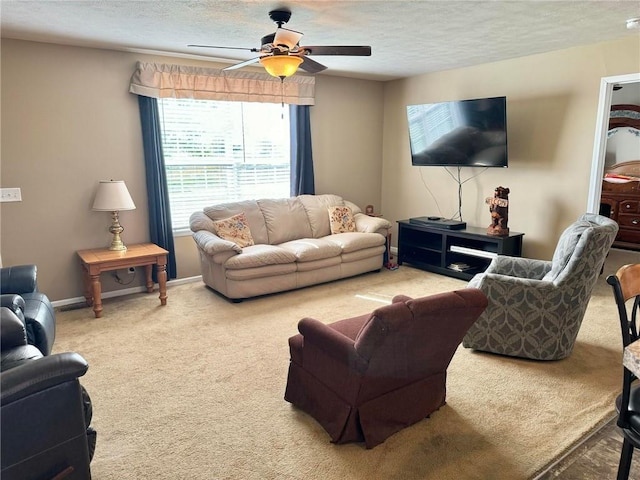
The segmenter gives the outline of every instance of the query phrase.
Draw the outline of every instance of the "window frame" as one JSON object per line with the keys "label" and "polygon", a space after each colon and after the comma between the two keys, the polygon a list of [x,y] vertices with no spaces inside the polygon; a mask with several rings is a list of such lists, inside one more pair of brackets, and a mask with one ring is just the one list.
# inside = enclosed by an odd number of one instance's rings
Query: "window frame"
{"label": "window frame", "polygon": [[[183,165],[185,169],[212,168],[224,172],[228,170],[259,170],[260,166],[271,165],[267,169],[276,176],[274,184],[279,185],[278,192],[252,195],[233,195],[219,201],[213,200],[192,209],[191,213],[211,204],[261,198],[290,196],[292,168],[291,163],[291,121],[288,108],[281,104],[272,103],[182,99],[167,98],[158,100],[161,139],[172,224],[172,232],[174,236],[192,235],[186,212],[174,213],[177,204],[182,205],[182,209],[187,209],[190,203],[176,201],[171,178],[175,178],[171,171],[172,167]],[[203,110],[218,111],[240,108],[242,120],[240,124],[242,155],[237,157],[238,151],[235,144],[227,138],[227,133],[222,132],[227,144],[232,145],[231,149],[223,158],[214,154],[210,158],[202,154],[204,146],[225,150],[220,144],[206,143],[199,144],[193,151],[201,150],[200,154],[195,153],[194,161],[185,161],[188,153],[175,154],[181,146],[189,150],[190,142],[184,142],[176,136],[176,129],[166,129],[168,111],[181,103],[197,102],[194,111],[177,116],[190,117],[199,113],[204,118],[204,114],[197,111],[201,106]],[[236,184],[234,193],[240,193],[242,189],[253,188],[257,185],[270,185],[270,182],[253,183],[237,173],[230,177]],[[209,118],[200,122],[197,129],[187,131],[195,138],[196,132],[214,139],[223,127],[217,124],[218,133],[202,126],[213,120]],[[269,121],[247,120],[248,115],[264,109],[264,105],[269,105]],[[248,146],[247,131],[250,127],[254,131],[263,129],[272,133],[257,132],[259,140]],[[260,163],[261,158],[271,158],[272,153],[283,161]],[[170,145],[166,141],[166,137],[174,135],[174,140]],[[282,176],[282,169],[286,169],[286,183]],[[240,134],[237,123],[234,136]],[[280,139],[279,143],[272,141],[277,135]],[[229,118],[224,118],[225,126]],[[180,159],[179,154],[185,155]],[[198,191],[205,192],[206,188]]]}

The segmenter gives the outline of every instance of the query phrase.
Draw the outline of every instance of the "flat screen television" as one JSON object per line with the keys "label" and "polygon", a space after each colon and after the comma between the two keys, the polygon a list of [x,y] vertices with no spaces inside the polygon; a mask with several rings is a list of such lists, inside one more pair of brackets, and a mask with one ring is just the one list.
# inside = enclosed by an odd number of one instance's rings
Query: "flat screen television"
{"label": "flat screen television", "polygon": [[506,97],[499,97],[454,101],[407,106],[407,110],[412,166],[459,166],[482,167],[508,167],[506,104]]}

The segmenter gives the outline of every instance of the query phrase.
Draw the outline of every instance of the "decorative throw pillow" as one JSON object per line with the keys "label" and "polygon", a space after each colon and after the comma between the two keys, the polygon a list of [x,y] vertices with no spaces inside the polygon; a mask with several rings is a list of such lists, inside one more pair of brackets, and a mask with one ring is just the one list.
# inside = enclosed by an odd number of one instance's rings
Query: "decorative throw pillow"
{"label": "decorative throw pillow", "polygon": [[216,233],[222,239],[236,243],[240,248],[254,245],[254,243],[248,223],[244,212],[243,212],[228,218],[213,222]]}
{"label": "decorative throw pillow", "polygon": [[343,206],[328,207],[331,233],[333,234],[349,232],[356,232],[356,226],[352,211],[349,207]]}

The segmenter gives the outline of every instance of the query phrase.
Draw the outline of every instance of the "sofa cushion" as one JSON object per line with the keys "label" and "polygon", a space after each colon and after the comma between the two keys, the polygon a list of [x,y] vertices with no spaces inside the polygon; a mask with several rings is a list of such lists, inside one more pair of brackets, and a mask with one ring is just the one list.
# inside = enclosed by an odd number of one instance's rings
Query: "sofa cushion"
{"label": "sofa cushion", "polygon": [[341,247],[335,243],[330,242],[325,239],[321,239],[305,238],[284,243],[279,245],[279,246],[295,254],[297,262],[306,262],[319,260],[334,257],[339,257],[342,251]]}
{"label": "sofa cushion", "polygon": [[376,257],[380,260],[380,265],[382,265],[382,256],[386,249],[386,247],[382,245],[378,246],[368,248],[361,249],[346,253],[343,253],[340,258],[343,266],[349,263],[356,262]]}
{"label": "sofa cushion", "polygon": [[224,265],[227,269],[241,269],[280,264],[294,263],[296,260],[295,254],[278,246],[277,245],[255,245],[244,248],[242,253],[229,258]]}
{"label": "sofa cushion", "polygon": [[[279,281],[277,276],[284,276],[295,273],[296,269],[296,263],[288,263],[286,264],[281,264],[262,266],[253,268],[233,269],[226,270],[226,278],[235,281],[244,281],[269,277],[268,281],[272,284]],[[288,290],[288,281],[285,279],[284,286]],[[274,285],[269,285],[269,288]]]}
{"label": "sofa cushion", "polygon": [[214,221],[213,224],[217,235],[221,238],[228,241],[233,242],[242,248],[243,247],[254,245],[254,243],[248,223],[244,212],[225,219]]}
{"label": "sofa cushion", "polygon": [[[328,273],[332,275],[328,270],[332,267],[337,267],[339,272],[340,266],[342,262],[341,254],[337,256],[313,261],[299,262],[296,263],[297,271],[300,272],[317,272],[322,269],[324,273],[318,275],[318,276],[313,283],[318,283],[321,275]],[[332,279],[339,278],[339,275],[332,277]]]}
{"label": "sofa cushion", "polygon": [[326,210],[331,207],[344,205],[344,201],[340,196],[329,194],[321,195],[301,195],[297,197],[304,207],[306,212],[311,229],[313,238],[320,238],[331,234],[329,218]]}
{"label": "sofa cushion", "polygon": [[384,245],[386,241],[385,237],[377,233],[342,233],[326,236],[325,239],[337,245],[342,249],[342,253],[348,253],[373,247]]}
{"label": "sofa cushion", "polygon": [[255,200],[247,200],[245,201],[232,202],[214,205],[203,208],[203,212],[214,221],[220,220],[231,217],[240,213],[244,213],[246,217],[253,239],[255,244],[268,244],[269,242],[265,221],[261,210],[258,204]]}
{"label": "sofa cushion", "polygon": [[328,208],[328,212],[330,221],[330,226],[331,234],[335,234],[349,232],[356,232],[356,226],[352,212],[350,208],[346,206],[335,206]]}
{"label": "sofa cushion", "polygon": [[268,235],[268,243],[272,245],[278,245],[293,240],[311,237],[312,233],[306,213],[302,204],[295,198],[275,199],[262,199],[257,201],[262,212]]}

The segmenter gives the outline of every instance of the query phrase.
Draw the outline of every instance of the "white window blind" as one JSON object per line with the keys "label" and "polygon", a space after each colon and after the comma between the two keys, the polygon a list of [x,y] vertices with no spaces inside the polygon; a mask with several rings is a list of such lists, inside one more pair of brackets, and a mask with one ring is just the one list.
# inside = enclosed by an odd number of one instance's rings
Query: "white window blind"
{"label": "white window blind", "polygon": [[264,198],[280,198],[290,196],[290,150],[289,111],[280,104],[233,102],[164,98],[158,100],[163,150],[166,167],[173,230],[184,230],[189,228],[189,218],[192,213],[212,204],[242,200]]}

